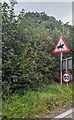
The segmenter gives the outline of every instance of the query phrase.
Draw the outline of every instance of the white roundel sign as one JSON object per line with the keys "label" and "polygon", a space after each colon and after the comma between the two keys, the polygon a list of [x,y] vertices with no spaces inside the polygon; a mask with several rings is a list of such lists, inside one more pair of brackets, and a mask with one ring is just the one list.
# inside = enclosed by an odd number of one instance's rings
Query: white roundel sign
{"label": "white roundel sign", "polygon": [[67,83],[70,81],[70,74],[68,73],[64,73],[63,76],[63,80],[66,84]]}

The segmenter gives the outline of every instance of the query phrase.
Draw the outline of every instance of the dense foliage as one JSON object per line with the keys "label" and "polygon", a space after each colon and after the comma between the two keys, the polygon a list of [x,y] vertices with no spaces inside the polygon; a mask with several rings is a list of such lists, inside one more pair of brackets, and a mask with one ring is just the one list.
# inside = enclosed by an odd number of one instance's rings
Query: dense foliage
{"label": "dense foliage", "polygon": [[[40,13],[36,12],[25,12],[23,8],[17,17],[14,12],[14,6],[16,3],[11,2],[10,6],[5,2],[4,1],[2,8],[2,53],[2,68],[3,76],[2,74],[3,84],[3,93],[8,95],[9,94],[17,91],[21,92],[25,89],[36,89],[36,88],[41,86],[44,84],[48,84],[52,82],[52,81],[56,81],[59,82],[59,73],[59,55],[53,55],[52,52],[54,47],[57,40],[60,35],[63,35],[66,41],[70,48],[71,50],[72,48],[72,43],[71,45],[72,37],[72,26],[67,23],[65,24],[60,21],[62,20],[57,21],[53,16],[47,16],[44,12]],[[62,57],[71,56],[71,52],[68,54],[65,53],[65,54],[66,55]]]}

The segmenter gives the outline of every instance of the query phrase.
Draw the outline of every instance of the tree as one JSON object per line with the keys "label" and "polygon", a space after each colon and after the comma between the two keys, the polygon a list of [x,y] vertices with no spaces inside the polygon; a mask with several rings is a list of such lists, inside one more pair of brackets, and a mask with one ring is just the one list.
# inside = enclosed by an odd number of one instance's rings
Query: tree
{"label": "tree", "polygon": [[[57,21],[54,17],[50,16],[52,17],[47,16],[43,11],[42,13],[26,12],[23,8],[22,10],[17,17],[17,19],[14,17],[16,17],[14,11],[14,6],[16,2],[12,1],[10,7],[5,1],[3,4],[3,12],[2,17],[3,21],[2,28],[2,43],[3,49],[2,56],[3,62],[2,60],[3,66],[2,64],[3,72],[3,91],[5,94],[9,94],[18,91],[16,92],[21,92],[27,89],[37,89],[37,87],[41,87],[44,84],[49,84],[53,81],[55,81],[59,82],[59,60],[59,55],[54,56],[52,53],[54,47],[57,40],[61,33],[62,34],[63,34],[68,44],[72,47],[70,41],[72,40],[72,36],[71,32],[72,30],[71,26],[67,25],[67,26],[62,23],[63,22]],[[70,52],[69,55],[71,55]]]}

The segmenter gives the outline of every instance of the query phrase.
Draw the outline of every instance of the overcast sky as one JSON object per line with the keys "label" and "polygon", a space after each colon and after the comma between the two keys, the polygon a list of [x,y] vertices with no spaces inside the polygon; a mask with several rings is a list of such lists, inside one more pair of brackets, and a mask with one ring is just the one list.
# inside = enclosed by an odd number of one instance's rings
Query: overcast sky
{"label": "overcast sky", "polygon": [[[68,22],[71,24],[72,24],[72,1],[70,0],[61,0],[63,1],[60,0],[58,3],[58,0],[56,1],[57,0],[52,0],[52,3],[51,0],[15,0],[19,3],[16,5],[15,6],[15,11],[17,15],[21,10],[22,9],[26,10],[25,11],[37,12],[41,13],[39,12],[44,12],[49,16],[53,16],[58,20],[60,20],[65,23]],[[8,2],[10,0],[4,0]]]}

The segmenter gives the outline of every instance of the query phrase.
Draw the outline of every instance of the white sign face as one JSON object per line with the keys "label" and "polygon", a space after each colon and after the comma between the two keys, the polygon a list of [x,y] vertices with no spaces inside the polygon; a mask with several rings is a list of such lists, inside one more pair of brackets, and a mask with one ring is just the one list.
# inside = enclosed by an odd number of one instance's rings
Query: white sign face
{"label": "white sign face", "polygon": [[61,41],[59,41],[55,50],[55,52],[61,51],[64,50],[62,51],[67,50],[67,48],[65,44],[62,39],[61,37],[60,40]]}
{"label": "white sign face", "polygon": [[70,80],[70,74],[69,73],[65,73],[63,76],[63,79],[65,83],[68,83]]}
{"label": "white sign face", "polygon": [[68,46],[65,41],[63,36],[60,36],[54,50],[53,53],[58,53],[69,52],[70,50]]}

